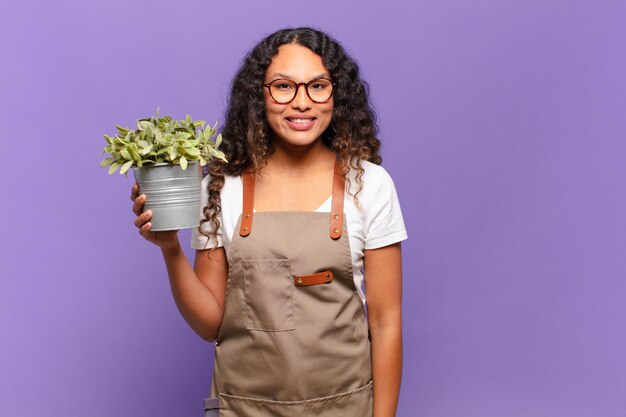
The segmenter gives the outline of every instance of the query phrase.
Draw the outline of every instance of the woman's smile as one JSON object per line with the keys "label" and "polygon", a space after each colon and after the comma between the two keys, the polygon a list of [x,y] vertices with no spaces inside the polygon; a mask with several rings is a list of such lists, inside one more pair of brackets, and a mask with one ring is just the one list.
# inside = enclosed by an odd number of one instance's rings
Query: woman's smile
{"label": "woman's smile", "polygon": [[308,116],[292,116],[284,118],[286,121],[289,127],[295,130],[301,131],[305,131],[311,129],[314,125],[316,118]]}

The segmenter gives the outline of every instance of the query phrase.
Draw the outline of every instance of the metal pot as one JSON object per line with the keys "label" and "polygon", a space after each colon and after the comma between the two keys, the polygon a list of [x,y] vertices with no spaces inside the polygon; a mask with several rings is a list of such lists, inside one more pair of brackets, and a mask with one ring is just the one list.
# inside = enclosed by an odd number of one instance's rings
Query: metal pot
{"label": "metal pot", "polygon": [[144,210],[152,209],[151,231],[158,231],[175,230],[198,227],[200,219],[201,189],[202,172],[198,161],[190,162],[184,171],[179,165],[163,163],[137,168],[133,168],[135,179],[139,186],[139,192],[147,195]]}

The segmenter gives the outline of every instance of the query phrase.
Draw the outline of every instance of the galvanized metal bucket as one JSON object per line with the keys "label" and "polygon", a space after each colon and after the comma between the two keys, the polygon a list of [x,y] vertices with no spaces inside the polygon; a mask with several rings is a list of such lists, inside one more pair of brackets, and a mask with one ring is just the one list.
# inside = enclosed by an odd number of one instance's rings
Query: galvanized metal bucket
{"label": "galvanized metal bucket", "polygon": [[157,231],[176,230],[197,227],[200,220],[201,188],[202,175],[200,166],[197,161],[190,162],[184,171],[179,165],[163,163],[132,169],[141,194],[146,194],[147,198],[143,210],[152,210],[151,231]]}

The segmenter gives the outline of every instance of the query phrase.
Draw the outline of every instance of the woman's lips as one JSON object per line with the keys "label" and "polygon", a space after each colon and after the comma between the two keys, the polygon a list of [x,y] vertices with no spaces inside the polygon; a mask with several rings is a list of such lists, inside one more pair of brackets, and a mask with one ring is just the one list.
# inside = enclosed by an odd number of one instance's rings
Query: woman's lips
{"label": "woman's lips", "polygon": [[304,131],[309,129],[314,126],[315,118],[286,118],[285,120],[291,129],[300,131]]}

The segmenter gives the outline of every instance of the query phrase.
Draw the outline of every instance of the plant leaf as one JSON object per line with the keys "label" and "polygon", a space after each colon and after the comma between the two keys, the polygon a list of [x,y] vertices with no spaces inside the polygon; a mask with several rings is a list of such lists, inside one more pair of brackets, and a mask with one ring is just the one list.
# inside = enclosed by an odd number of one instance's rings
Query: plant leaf
{"label": "plant leaf", "polygon": [[185,154],[189,156],[197,157],[200,156],[201,151],[196,148],[192,147],[185,149]]}
{"label": "plant leaf", "polygon": [[150,153],[153,148],[153,145],[151,144],[142,149],[140,153],[143,156]]}
{"label": "plant leaf", "polygon": [[128,170],[133,164],[136,161],[131,160],[123,164],[120,170],[120,174],[125,174]]}
{"label": "plant leaf", "polygon": [[186,169],[188,164],[186,159],[185,156],[181,156],[180,161],[179,160],[181,168],[184,170]]}
{"label": "plant leaf", "polygon": [[121,165],[117,162],[113,162],[109,168],[108,173],[109,174],[113,174],[120,166]]}
{"label": "plant leaf", "polygon": [[150,127],[153,127],[151,122],[148,120],[138,120],[137,125],[138,129],[143,131],[144,130]]}
{"label": "plant leaf", "polygon": [[105,159],[100,162],[100,167],[104,168],[110,166],[111,164],[114,160],[114,158],[110,157]]}
{"label": "plant leaf", "polygon": [[136,161],[140,161],[141,159],[139,152],[136,150],[134,146],[130,146],[128,149],[129,152],[132,158],[132,160]]}

